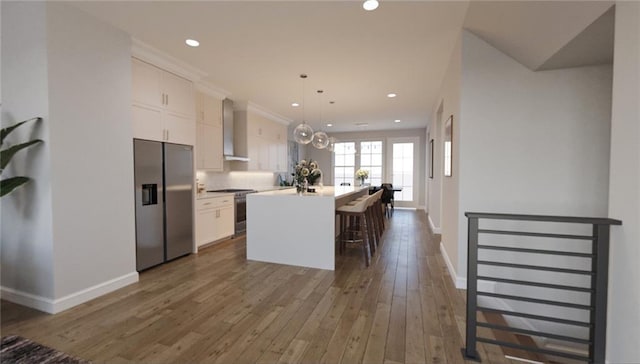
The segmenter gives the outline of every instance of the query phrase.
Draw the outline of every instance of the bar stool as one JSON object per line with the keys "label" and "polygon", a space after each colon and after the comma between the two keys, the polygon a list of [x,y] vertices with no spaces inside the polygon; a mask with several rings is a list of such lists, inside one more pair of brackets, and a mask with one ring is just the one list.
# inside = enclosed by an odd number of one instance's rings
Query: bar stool
{"label": "bar stool", "polygon": [[[363,200],[351,205],[344,205],[336,209],[336,213],[340,216],[340,228],[339,243],[340,253],[344,252],[345,246],[347,242],[354,243],[362,243],[366,266],[370,266],[370,255],[372,255],[371,246],[371,239],[366,227],[367,226],[366,221],[367,218],[366,213],[369,202],[368,200]],[[358,228],[350,230],[346,223],[349,218],[353,218],[355,224],[350,226]]]}

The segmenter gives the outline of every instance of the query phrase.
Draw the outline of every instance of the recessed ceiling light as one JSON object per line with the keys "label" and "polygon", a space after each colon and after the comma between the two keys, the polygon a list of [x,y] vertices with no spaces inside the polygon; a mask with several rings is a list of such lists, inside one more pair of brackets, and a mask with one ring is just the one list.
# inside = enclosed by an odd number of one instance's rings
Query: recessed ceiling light
{"label": "recessed ceiling light", "polygon": [[402,121],[399,119],[394,120],[395,123],[399,123]]}
{"label": "recessed ceiling light", "polygon": [[368,123],[364,122],[363,122],[356,123],[356,126],[363,127],[367,127],[368,125]]}
{"label": "recessed ceiling light", "polygon": [[387,95],[388,98],[393,98],[397,96],[395,93],[390,93],[388,94]]}
{"label": "recessed ceiling light", "polygon": [[363,4],[363,8],[368,11],[371,11],[376,9],[377,7],[378,9],[379,4],[377,0],[366,0]]}
{"label": "recessed ceiling light", "polygon": [[334,125],[331,123],[327,123],[326,125],[327,127],[331,127]]}
{"label": "recessed ceiling light", "polygon": [[186,39],[185,42],[188,45],[192,47],[198,47],[200,45],[199,41],[192,39]]}
{"label": "recessed ceiling light", "polygon": [[298,107],[301,105],[299,103],[295,102],[290,105],[293,107]]}

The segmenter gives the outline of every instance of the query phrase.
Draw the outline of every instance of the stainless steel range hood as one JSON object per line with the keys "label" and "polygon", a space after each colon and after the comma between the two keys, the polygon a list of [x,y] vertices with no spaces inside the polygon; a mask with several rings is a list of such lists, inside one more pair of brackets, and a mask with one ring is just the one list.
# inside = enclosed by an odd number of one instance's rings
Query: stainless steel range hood
{"label": "stainless steel range hood", "polygon": [[223,99],[223,153],[225,161],[237,161],[248,162],[249,158],[245,156],[239,156],[235,154],[234,143],[234,118],[233,101],[229,99]]}

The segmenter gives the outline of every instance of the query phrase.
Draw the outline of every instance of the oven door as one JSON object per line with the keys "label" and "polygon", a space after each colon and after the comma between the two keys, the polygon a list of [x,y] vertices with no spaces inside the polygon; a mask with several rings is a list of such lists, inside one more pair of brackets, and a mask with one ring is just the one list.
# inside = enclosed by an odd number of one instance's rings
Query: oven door
{"label": "oven door", "polygon": [[239,196],[235,198],[235,235],[237,235],[246,232],[246,196]]}

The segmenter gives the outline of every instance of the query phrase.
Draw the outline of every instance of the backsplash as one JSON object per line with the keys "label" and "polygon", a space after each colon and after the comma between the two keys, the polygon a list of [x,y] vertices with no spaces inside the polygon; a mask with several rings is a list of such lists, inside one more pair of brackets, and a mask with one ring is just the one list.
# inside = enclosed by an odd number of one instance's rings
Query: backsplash
{"label": "backsplash", "polygon": [[[243,172],[239,171],[227,172],[210,172],[198,171],[196,177],[199,183],[204,183],[206,190],[211,190],[227,188],[260,188],[278,185],[278,174],[269,172]],[[282,174],[284,178],[284,173]]]}

